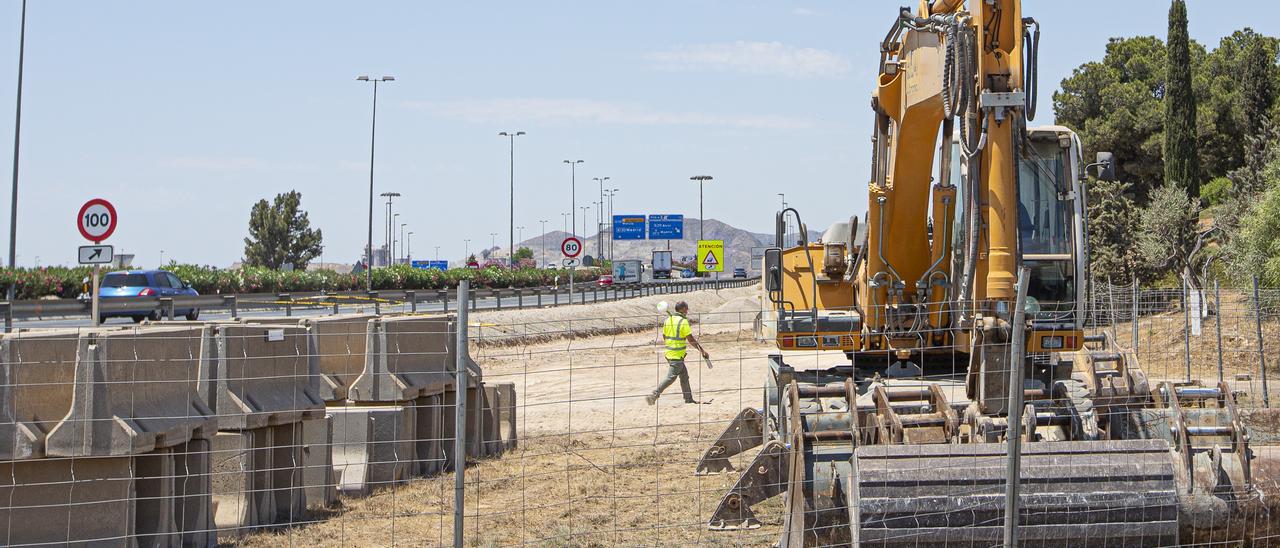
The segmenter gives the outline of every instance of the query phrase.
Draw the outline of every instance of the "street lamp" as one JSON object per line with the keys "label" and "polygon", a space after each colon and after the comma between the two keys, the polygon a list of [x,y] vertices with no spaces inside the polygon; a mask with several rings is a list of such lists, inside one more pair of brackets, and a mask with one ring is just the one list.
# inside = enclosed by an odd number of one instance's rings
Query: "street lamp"
{"label": "street lamp", "polygon": [[[400,226],[400,242],[402,246],[401,255],[405,255],[405,250],[403,246],[407,245],[406,244],[405,237],[405,228],[407,225],[407,223],[402,223],[398,226]],[[396,214],[397,219],[400,214]]]}
{"label": "street lamp", "polygon": [[[18,210],[18,190],[21,114],[22,110],[21,105],[23,86],[23,65],[25,49],[25,28],[26,0],[23,0],[21,13],[18,68],[14,133],[14,147],[12,167],[12,183],[9,248],[8,265],[11,270],[16,267],[16,218]],[[6,298],[10,303],[15,299],[16,281],[16,276],[15,281],[6,288]],[[12,326],[12,320],[6,316],[5,326],[6,333]]]}
{"label": "street lamp", "polygon": [[373,82],[373,105],[371,121],[370,172],[367,248],[366,282],[366,291],[372,291],[371,272],[373,260],[372,229],[374,198],[374,157],[376,138],[376,121],[377,87],[379,82],[395,81],[393,76],[384,76],[372,79],[365,75],[357,76],[358,81]]}
{"label": "street lamp", "polygon": [[469,251],[469,245],[470,239],[464,239],[464,262],[469,260],[470,256]]}
{"label": "street lamp", "polygon": [[703,224],[705,220],[703,212],[703,184],[707,181],[713,180],[713,177],[708,175],[698,175],[690,177],[690,179],[698,182],[699,186],[699,240],[704,239]]}
{"label": "street lamp", "polygon": [[540,241],[541,245],[541,263],[543,266],[547,262],[546,249],[546,226],[547,220],[538,220],[541,224],[542,234]]}
{"label": "street lamp", "polygon": [[784,232],[782,241],[785,247],[786,238],[789,232],[789,220],[786,215],[785,211],[787,207],[787,203],[785,199],[785,193],[777,193],[781,200],[784,222],[784,226],[783,228]]}
{"label": "street lamp", "polygon": [[514,265],[514,238],[511,237],[512,227],[514,227],[514,141],[515,137],[527,134],[522,131],[511,132],[503,131],[498,135],[508,137],[510,144],[510,199],[509,222],[509,239],[510,253],[509,260],[510,264]]}
{"label": "street lamp", "polygon": [[562,212],[562,221],[564,224],[564,228],[563,230],[567,238],[571,234],[569,228],[568,222],[571,214]]}
{"label": "street lamp", "polygon": [[434,246],[434,260],[439,261],[439,250],[440,246]]}
{"label": "street lamp", "polygon": [[491,259],[497,248],[496,243],[496,238],[497,232],[490,232],[491,238],[490,257]]}
{"label": "street lamp", "polygon": [[571,165],[571,201],[570,218],[571,222],[570,226],[574,229],[576,229],[576,165],[585,162],[582,160],[573,161],[569,160],[565,160],[562,162]]}
{"label": "street lamp", "polygon": [[[599,200],[602,205],[604,202],[605,193],[604,186],[604,182],[610,180],[610,177],[606,177],[600,178],[593,178],[593,180],[597,181],[599,186]],[[603,212],[603,208],[599,208],[597,213],[597,228],[598,232],[602,230],[602,226],[604,219]],[[603,243],[602,239],[598,238],[598,255],[603,256]]]}
{"label": "street lamp", "polygon": [[523,232],[524,226],[518,226],[517,228],[516,226],[517,234],[518,238],[517,238],[523,245]]}
{"label": "street lamp", "polygon": [[384,192],[379,195],[387,198],[386,222],[385,227],[384,250],[387,257],[386,265],[390,265],[390,251],[392,235],[392,202],[393,198],[402,196],[397,192]]}
{"label": "street lamp", "polygon": [[412,264],[412,256],[411,252],[412,250],[411,246],[412,236],[415,232],[411,231],[408,234],[408,238],[406,242],[406,262]]}
{"label": "street lamp", "polygon": [[608,200],[608,215],[606,219],[606,226],[610,227],[609,231],[610,237],[610,242],[608,248],[608,255],[611,262],[614,258],[614,237],[612,220],[614,215],[613,204],[613,197],[620,189],[615,188],[610,190],[607,192]]}
{"label": "street lamp", "polygon": [[590,206],[579,206],[581,210],[583,210],[584,219],[583,230],[583,237],[584,239],[588,238],[587,233],[587,214],[590,209]]}

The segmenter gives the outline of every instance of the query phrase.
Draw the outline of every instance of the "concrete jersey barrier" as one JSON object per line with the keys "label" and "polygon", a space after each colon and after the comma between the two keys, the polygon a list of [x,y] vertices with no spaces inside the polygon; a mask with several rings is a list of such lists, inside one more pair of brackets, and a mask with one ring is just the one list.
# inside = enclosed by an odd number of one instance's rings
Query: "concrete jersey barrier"
{"label": "concrete jersey barrier", "polygon": [[206,326],[201,359],[200,392],[208,401],[217,417],[219,430],[243,430],[285,424],[324,417],[324,403],[318,394],[319,374],[315,361],[309,359],[309,336],[305,328],[294,326],[219,324]]}
{"label": "concrete jersey barrier", "polygon": [[197,394],[201,328],[174,328],[163,327],[125,330],[69,331],[6,334],[0,346],[3,362],[0,386],[0,461],[52,456],[73,457],[136,455],[158,449],[176,446],[211,434],[215,424],[212,411]]}

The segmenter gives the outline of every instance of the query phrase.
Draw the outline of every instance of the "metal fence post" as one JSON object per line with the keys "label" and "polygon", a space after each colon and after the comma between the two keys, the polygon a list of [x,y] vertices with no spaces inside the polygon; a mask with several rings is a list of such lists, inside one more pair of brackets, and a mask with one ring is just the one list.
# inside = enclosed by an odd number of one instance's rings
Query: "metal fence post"
{"label": "metal fence post", "polygon": [[338,300],[334,299],[332,303],[333,314],[336,315],[340,314],[339,313],[339,309],[340,305]]}
{"label": "metal fence post", "polygon": [[1186,380],[1189,383],[1192,379],[1192,369],[1190,350],[1190,314],[1189,307],[1190,287],[1184,279],[1183,284],[1183,290],[1182,301],[1184,312],[1184,348],[1185,358]]}
{"label": "metal fence post", "polygon": [[540,288],[535,289],[536,297],[536,303],[538,308],[542,308],[542,289]]}
{"label": "metal fence post", "polygon": [[491,290],[490,294],[494,298],[496,305],[497,310],[502,310],[501,297],[501,289],[494,289],[496,290]]}
{"label": "metal fence post", "polygon": [[515,295],[517,299],[517,309],[523,309],[523,292],[521,288],[515,288]]}
{"label": "metal fence post", "polygon": [[477,309],[476,297],[476,293],[468,290],[466,294],[468,298],[463,298],[461,292],[460,295],[459,301],[462,302],[470,301],[470,307],[473,312]]}
{"label": "metal fence post", "polygon": [[1019,508],[1021,441],[1022,418],[1024,395],[1025,302],[1028,290],[1029,269],[1024,267],[1019,272],[1016,301],[1014,310],[1009,360],[1011,375],[1009,386],[1009,410],[1007,436],[1007,470],[1004,524],[1004,546],[1015,547],[1019,545]]}
{"label": "metal fence post", "polygon": [[369,298],[373,300],[374,305],[375,309],[375,315],[380,315],[381,313],[380,308],[380,304],[377,299],[378,295],[377,291],[369,291],[368,294]]}
{"label": "metal fence post", "polygon": [[171,321],[174,320],[174,305],[172,297],[162,297],[159,301],[167,320]]}
{"label": "metal fence post", "polygon": [[415,291],[411,290],[406,292],[406,296],[409,300],[411,313],[417,313],[417,304],[416,295]]}
{"label": "metal fence post", "polygon": [[448,311],[448,305],[449,301],[448,290],[446,289],[440,291],[440,298],[442,302],[442,311],[447,314]]}
{"label": "metal fence post", "polygon": [[1259,281],[1257,275],[1254,275],[1252,279],[1255,311],[1256,333],[1258,341],[1259,364],[1259,368],[1262,386],[1264,408],[1270,408],[1269,400],[1268,383],[1266,373],[1266,364],[1262,324],[1262,305],[1259,292]]}
{"label": "metal fence post", "polygon": [[1222,339],[1221,318],[1222,312],[1219,286],[1219,282],[1215,279],[1214,283],[1215,297],[1215,321],[1217,345],[1217,358],[1218,380],[1221,384],[1224,380],[1224,369],[1223,360]]}
{"label": "metal fence post", "polygon": [[292,313],[291,294],[287,293],[278,294],[278,299],[285,301],[285,317],[291,317]]}
{"label": "metal fence post", "polygon": [[232,320],[238,320],[238,304],[236,295],[223,295],[224,306],[230,309]]}
{"label": "metal fence post", "polygon": [[5,333],[12,332],[13,326],[13,321],[12,302],[10,301],[3,302],[5,325]]}
{"label": "metal fence post", "polygon": [[[468,383],[467,374],[467,357],[468,353],[467,338],[468,314],[466,306],[460,306],[455,320],[456,330],[455,395],[455,427],[454,454],[455,474],[454,497],[454,546],[459,548],[463,547],[463,541],[465,506],[466,430],[466,400]],[[466,302],[469,294],[469,280],[460,280],[458,288],[459,302]]]}
{"label": "metal fence post", "polygon": [[1140,297],[1137,279],[1135,275],[1133,279],[1132,300],[1133,319],[1132,326],[1132,347],[1135,358],[1138,356],[1139,346],[1139,320],[1140,314],[1139,301]]}

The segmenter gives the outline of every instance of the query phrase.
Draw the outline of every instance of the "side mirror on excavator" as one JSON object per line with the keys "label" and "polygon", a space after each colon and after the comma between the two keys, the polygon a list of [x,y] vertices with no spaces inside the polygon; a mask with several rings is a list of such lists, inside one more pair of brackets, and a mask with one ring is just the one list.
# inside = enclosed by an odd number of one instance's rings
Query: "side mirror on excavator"
{"label": "side mirror on excavator", "polygon": [[1090,166],[1097,166],[1097,180],[1112,182],[1116,180],[1116,166],[1113,153],[1104,151],[1096,154],[1096,162]]}
{"label": "side mirror on excavator", "polygon": [[782,250],[779,248],[769,248],[764,251],[763,266],[765,290],[771,293],[781,291],[782,280],[781,277],[781,266]]}

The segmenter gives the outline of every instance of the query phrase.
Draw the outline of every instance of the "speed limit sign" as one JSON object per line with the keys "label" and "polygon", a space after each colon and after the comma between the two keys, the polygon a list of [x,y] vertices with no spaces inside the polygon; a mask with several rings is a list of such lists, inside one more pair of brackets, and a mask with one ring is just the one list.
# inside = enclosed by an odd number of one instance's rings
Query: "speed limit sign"
{"label": "speed limit sign", "polygon": [[99,198],[88,200],[80,209],[78,215],[78,228],[83,237],[96,243],[106,239],[114,232],[116,225],[116,210],[110,202]]}
{"label": "speed limit sign", "polygon": [[564,239],[561,246],[562,252],[565,257],[572,258],[576,257],[582,253],[582,243],[578,238],[570,236]]}

